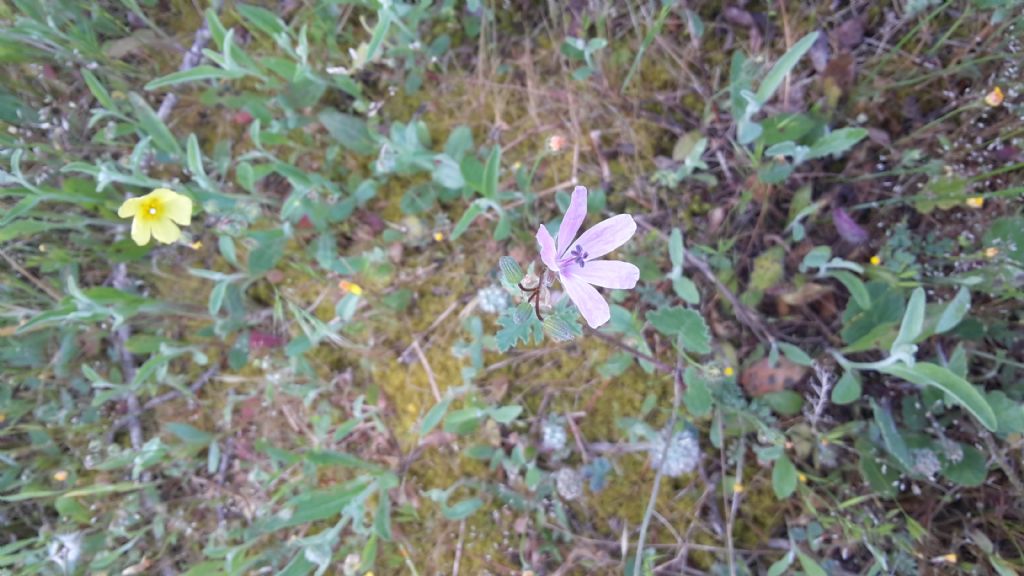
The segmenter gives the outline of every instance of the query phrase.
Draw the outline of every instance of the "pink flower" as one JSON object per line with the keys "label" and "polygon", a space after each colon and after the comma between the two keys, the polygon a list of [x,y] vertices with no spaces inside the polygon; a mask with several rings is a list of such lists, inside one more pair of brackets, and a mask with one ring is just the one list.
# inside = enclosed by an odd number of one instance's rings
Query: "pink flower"
{"label": "pink flower", "polygon": [[536,237],[540,247],[541,258],[549,270],[556,273],[565,290],[591,328],[596,328],[606,323],[610,317],[609,305],[593,286],[615,289],[633,289],[639,279],[639,269],[631,263],[619,261],[597,259],[621,246],[631,238],[636,230],[636,224],[629,214],[620,214],[604,220],[575,238],[586,216],[587,208],[587,188],[577,185],[572,195],[570,205],[563,218],[558,231],[557,243],[543,224],[539,227]]}
{"label": "pink flower", "polygon": [[841,238],[853,244],[861,244],[868,240],[869,235],[843,208],[838,207],[832,210],[832,216],[834,225]]}

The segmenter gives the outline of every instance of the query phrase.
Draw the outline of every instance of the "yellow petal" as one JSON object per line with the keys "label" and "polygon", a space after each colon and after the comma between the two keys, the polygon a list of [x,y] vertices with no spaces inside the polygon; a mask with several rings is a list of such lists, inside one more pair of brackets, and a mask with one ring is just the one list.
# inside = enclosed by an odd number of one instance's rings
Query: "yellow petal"
{"label": "yellow petal", "polygon": [[170,219],[162,218],[161,219],[153,221],[151,225],[153,237],[158,241],[165,244],[170,244],[176,242],[181,236],[181,231]]}
{"label": "yellow petal", "polygon": [[139,209],[141,198],[131,198],[124,201],[118,210],[118,216],[122,218],[127,218],[135,216]]}
{"label": "yellow petal", "polygon": [[189,225],[191,221],[192,206],[192,202],[190,198],[186,196],[165,188],[161,188],[153,191],[151,195],[157,198],[162,204],[167,216],[176,222],[181,225]]}
{"label": "yellow petal", "polygon": [[142,246],[148,244],[151,236],[151,227],[150,222],[136,216],[132,223],[131,236],[137,245]]}

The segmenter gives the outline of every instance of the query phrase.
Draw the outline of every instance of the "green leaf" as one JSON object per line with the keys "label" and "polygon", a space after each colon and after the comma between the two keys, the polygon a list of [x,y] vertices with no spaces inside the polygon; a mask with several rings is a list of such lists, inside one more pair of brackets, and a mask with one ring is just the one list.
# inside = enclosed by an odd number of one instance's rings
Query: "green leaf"
{"label": "green leaf", "polygon": [[798,62],[810,49],[817,39],[819,32],[814,31],[804,37],[791,47],[776,63],[761,83],[756,95],[757,100],[762,104],[767,103],[787,76],[791,72]]}
{"label": "green leaf", "polygon": [[214,438],[213,434],[201,430],[187,423],[181,423],[173,422],[165,424],[166,429],[183,441],[188,444],[205,445],[209,444]]}
{"label": "green leaf", "polygon": [[833,403],[840,405],[847,405],[859,399],[862,394],[862,385],[859,377],[854,370],[847,370],[839,380],[832,391],[831,398]]}
{"label": "green leaf", "polygon": [[976,487],[982,485],[987,477],[987,458],[985,454],[973,446],[960,443],[960,447],[963,451],[963,457],[960,461],[946,466],[942,471],[943,476],[952,482],[964,487]]}
{"label": "green leaf", "polygon": [[473,148],[473,137],[471,129],[465,125],[461,125],[452,130],[444,147],[444,153],[457,160],[461,160],[465,154]]}
{"label": "green leaf", "polygon": [[316,465],[323,466],[336,466],[355,469],[372,471],[377,473],[382,472],[382,468],[374,463],[369,462],[351,454],[329,450],[310,450],[304,454],[306,460]]}
{"label": "green leaf", "polygon": [[251,232],[250,236],[257,240],[258,246],[249,253],[248,267],[250,276],[260,276],[273,268],[283,255],[285,238],[281,229],[267,231]]}
{"label": "green leaf", "polygon": [[790,550],[779,560],[775,562],[770,566],[766,576],[782,576],[792,564],[795,559],[795,554],[793,550]]}
{"label": "green leaf", "polygon": [[157,148],[173,156],[181,157],[183,153],[179,143],[166,125],[139,94],[132,92],[129,96],[129,100],[133,105],[139,125],[143,132],[150,136]]}
{"label": "green leaf", "polygon": [[1024,404],[1011,399],[1002,391],[993,391],[987,393],[987,401],[996,414],[998,422],[998,433],[1002,435],[1017,433],[1024,433]]}
{"label": "green leaf", "polygon": [[896,365],[883,368],[880,371],[897,377],[921,386],[933,386],[940,389],[969,412],[989,431],[995,431],[998,425],[998,421],[992,408],[981,393],[967,381],[945,368],[934,364],[923,362],[917,362],[912,368],[904,365]]}
{"label": "green leaf", "polygon": [[907,305],[898,334],[891,347],[891,352],[895,353],[900,348],[905,345],[910,345],[921,333],[923,326],[925,307],[925,293],[923,287],[917,287],[912,293]]}
{"label": "green leaf", "polygon": [[483,504],[482,500],[474,497],[469,499],[463,500],[449,507],[442,507],[442,513],[447,519],[456,521],[464,519],[470,516],[478,510]]}
{"label": "green leaf", "polygon": [[373,155],[377,150],[375,143],[364,119],[353,115],[339,112],[330,108],[323,110],[318,114],[318,118],[333,139],[346,149],[361,155]]}
{"label": "green leaf", "polygon": [[493,420],[501,424],[508,424],[515,420],[523,411],[523,407],[518,405],[510,405],[490,410],[489,415]]}
{"label": "green leaf", "polygon": [[454,227],[450,237],[452,241],[457,240],[469,227],[472,223],[483,212],[483,208],[479,203],[475,202],[468,207]]}
{"label": "green leaf", "polygon": [[461,171],[460,165],[451,157],[446,154],[441,154],[434,157],[433,166],[432,178],[434,182],[446,188],[460,190],[464,187],[466,183]]}
{"label": "green leaf", "polygon": [[211,316],[216,316],[221,308],[229,286],[231,282],[226,280],[217,283],[211,291],[208,303],[208,311]]}
{"label": "green leaf", "polygon": [[970,308],[971,302],[971,298],[969,289],[965,287],[961,287],[955,297],[945,307],[939,319],[935,329],[935,334],[940,334],[952,329],[958,325],[966,315]]}
{"label": "green leaf", "polygon": [[389,542],[392,538],[391,519],[391,500],[386,490],[380,490],[378,505],[374,521],[374,533],[382,539]]}
{"label": "green leaf", "polygon": [[457,410],[449,413],[445,416],[444,421],[446,431],[450,428],[458,427],[468,423],[474,423],[479,421],[484,415],[484,411],[479,408],[472,407]]}
{"label": "green leaf", "polygon": [[997,555],[989,555],[988,559],[998,576],[1019,576],[1020,573],[1016,567]]}
{"label": "green leaf", "polygon": [[899,478],[899,473],[895,466],[887,466],[884,472],[870,444],[864,438],[857,441],[857,448],[859,455],[859,465],[862,477],[873,490],[883,497],[895,497],[898,493],[893,483]]}
{"label": "green leaf", "polygon": [[247,75],[241,70],[227,70],[207,65],[200,65],[188,70],[181,71],[177,71],[151,81],[144,86],[147,91],[151,91],[170,86],[206,80],[234,80],[242,78]]}
{"label": "green leaf", "polygon": [[998,248],[1000,256],[1006,256],[1024,265],[1024,218],[1017,216],[999,218],[993,222],[984,237],[984,246],[989,247],[994,247]]}
{"label": "green leaf", "polygon": [[54,503],[55,507],[59,514],[81,524],[91,524],[92,514],[89,509],[74,498],[60,497]]}
{"label": "green leaf", "polygon": [[451,399],[445,399],[432,407],[424,417],[420,427],[420,435],[425,436],[435,428],[441,421],[444,417],[452,401]]}
{"label": "green leaf", "polygon": [[679,228],[673,228],[669,240],[669,252],[671,263],[673,267],[673,273],[678,270],[682,269],[685,254],[682,234]]}
{"label": "green leaf", "polygon": [[700,303],[700,293],[695,283],[688,278],[682,276],[672,279],[672,287],[676,295],[684,301],[692,305],[696,305]]}
{"label": "green leaf", "polygon": [[777,413],[783,416],[793,416],[801,411],[804,401],[803,396],[796,392],[791,390],[783,390],[781,391],[769,393],[762,396],[763,400]]}
{"label": "green leaf", "polygon": [[200,179],[205,180],[207,176],[202,161],[202,154],[195,133],[191,133],[187,140],[187,153],[186,157],[188,169],[194,179]]}
{"label": "green leaf", "polygon": [[500,327],[495,337],[499,352],[504,352],[520,343],[529,344],[532,338],[538,344],[543,340],[543,324],[536,318],[534,308],[528,303],[522,303],[517,307],[508,307],[499,317],[497,321]]}
{"label": "green leaf", "polygon": [[804,160],[809,160],[834,155],[838,155],[846,151],[851,148],[861,140],[867,136],[868,130],[861,128],[852,128],[848,127],[833,131],[814,142]]}
{"label": "green leaf", "polygon": [[117,112],[117,107],[109,93],[103,85],[91,71],[83,66],[80,71],[90,91],[97,100],[100,105],[107,110],[113,112]]}
{"label": "green leaf", "polygon": [[784,342],[778,342],[778,346],[779,348],[786,358],[796,364],[804,366],[811,366],[815,363],[812,358],[800,348],[792,344]]}
{"label": "green leaf", "polygon": [[68,491],[62,497],[69,498],[74,498],[88,496],[104,495],[105,494],[130,492],[144,488],[147,485],[127,482],[122,483],[108,484],[99,484]]}
{"label": "green leaf", "polygon": [[827,572],[822,568],[818,562],[798,549],[797,553],[799,560],[801,566],[807,576],[828,576]]}
{"label": "green leaf", "polygon": [[903,437],[899,432],[888,408],[880,405],[873,398],[871,402],[874,412],[875,421],[878,426],[880,432],[887,451],[894,456],[903,467],[908,470],[913,468],[913,462],[909,450]]}
{"label": "green leaf", "polygon": [[844,270],[830,270],[829,275],[842,283],[847,289],[858,306],[863,310],[871,309],[871,297],[863,281],[851,272]]}
{"label": "green leaf", "polygon": [[933,177],[918,196],[915,205],[915,209],[922,213],[927,214],[938,208],[942,210],[948,210],[961,204],[967,197],[969,181],[964,178],[948,177],[944,175]]}
{"label": "green leaf", "polygon": [[234,7],[247,21],[259,30],[272,37],[287,32],[287,27],[281,19],[274,13],[262,7],[239,4]]}
{"label": "green leaf", "polygon": [[772,485],[776,496],[780,501],[789,498],[795,490],[798,482],[797,471],[794,465],[790,460],[787,455],[783,454],[780,458],[776,459],[773,466],[772,477]]}
{"label": "green leaf", "polygon": [[490,154],[484,169],[481,192],[484,197],[493,200],[497,199],[499,184],[500,168],[500,164],[502,152],[500,147],[495,145]]}
{"label": "green leaf", "polygon": [[709,330],[702,316],[695,311],[680,307],[670,307],[648,312],[647,319],[656,330],[667,336],[678,337],[683,348],[698,354],[706,354],[711,352]]}
{"label": "green leaf", "polygon": [[697,417],[703,417],[710,413],[712,405],[712,396],[708,386],[708,382],[704,377],[696,368],[689,366],[684,373],[684,380],[686,384],[686,390],[683,396],[683,400],[686,407],[692,416]]}

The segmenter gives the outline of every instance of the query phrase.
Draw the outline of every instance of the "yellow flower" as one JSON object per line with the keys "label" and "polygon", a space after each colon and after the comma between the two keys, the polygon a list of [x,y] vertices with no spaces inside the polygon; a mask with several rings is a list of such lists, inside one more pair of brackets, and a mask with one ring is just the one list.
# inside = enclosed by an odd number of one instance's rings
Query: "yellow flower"
{"label": "yellow flower", "polygon": [[874,266],[879,266],[881,263],[881,258],[877,255],[870,257],[870,264]]}
{"label": "yellow flower", "polygon": [[967,198],[966,203],[969,207],[979,209],[983,207],[984,203],[984,198],[980,196],[976,197]]}
{"label": "yellow flower", "polygon": [[996,107],[1000,106],[1003,102],[1005,97],[1003,92],[999,86],[995,86],[985,97],[984,100],[989,106]]}
{"label": "yellow flower", "polygon": [[733,491],[735,494],[739,494],[743,492],[744,492],[745,488],[742,484],[737,482],[738,483],[734,483],[733,487]]}
{"label": "yellow flower", "polygon": [[994,258],[998,255],[1000,251],[997,247],[990,247],[985,249],[984,253],[986,257],[990,259]]}
{"label": "yellow flower", "polygon": [[197,241],[193,243],[192,243],[190,247],[194,250],[198,251],[199,250],[203,247],[203,245],[202,241]]}
{"label": "yellow flower", "polygon": [[731,377],[735,374],[734,370],[731,366],[727,366],[724,370],[723,372],[726,377]]}
{"label": "yellow flower", "polygon": [[798,473],[798,478],[801,483],[806,483],[807,481],[807,477],[806,475],[802,473]]}
{"label": "yellow flower", "polygon": [[439,232],[435,232],[433,236],[433,237],[436,242],[440,242],[444,240],[444,236],[443,233]]}
{"label": "yellow flower", "polygon": [[341,280],[338,285],[340,289],[346,292],[359,296],[363,295],[363,290],[361,286],[355,283],[344,280]]}
{"label": "yellow flower", "polygon": [[165,188],[159,188],[144,196],[126,200],[117,211],[120,218],[133,218],[131,233],[132,238],[140,247],[148,244],[151,236],[161,243],[168,244],[176,242],[182,235],[178,225],[186,226],[191,223],[192,202],[190,198]]}
{"label": "yellow flower", "polygon": [[952,564],[957,562],[958,558],[955,553],[950,553],[940,557],[942,561]]}
{"label": "yellow flower", "polygon": [[63,482],[67,480],[68,476],[68,472],[64,470],[60,470],[53,474],[53,479],[58,482]]}

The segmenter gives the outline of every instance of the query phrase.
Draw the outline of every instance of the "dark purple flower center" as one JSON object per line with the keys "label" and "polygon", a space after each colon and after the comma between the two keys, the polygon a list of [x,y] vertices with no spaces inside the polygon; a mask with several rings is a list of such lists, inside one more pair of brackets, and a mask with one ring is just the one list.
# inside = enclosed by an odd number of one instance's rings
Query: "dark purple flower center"
{"label": "dark purple flower center", "polygon": [[590,255],[585,252],[581,245],[576,245],[574,249],[571,252],[572,259],[582,268],[585,266],[586,258]]}

